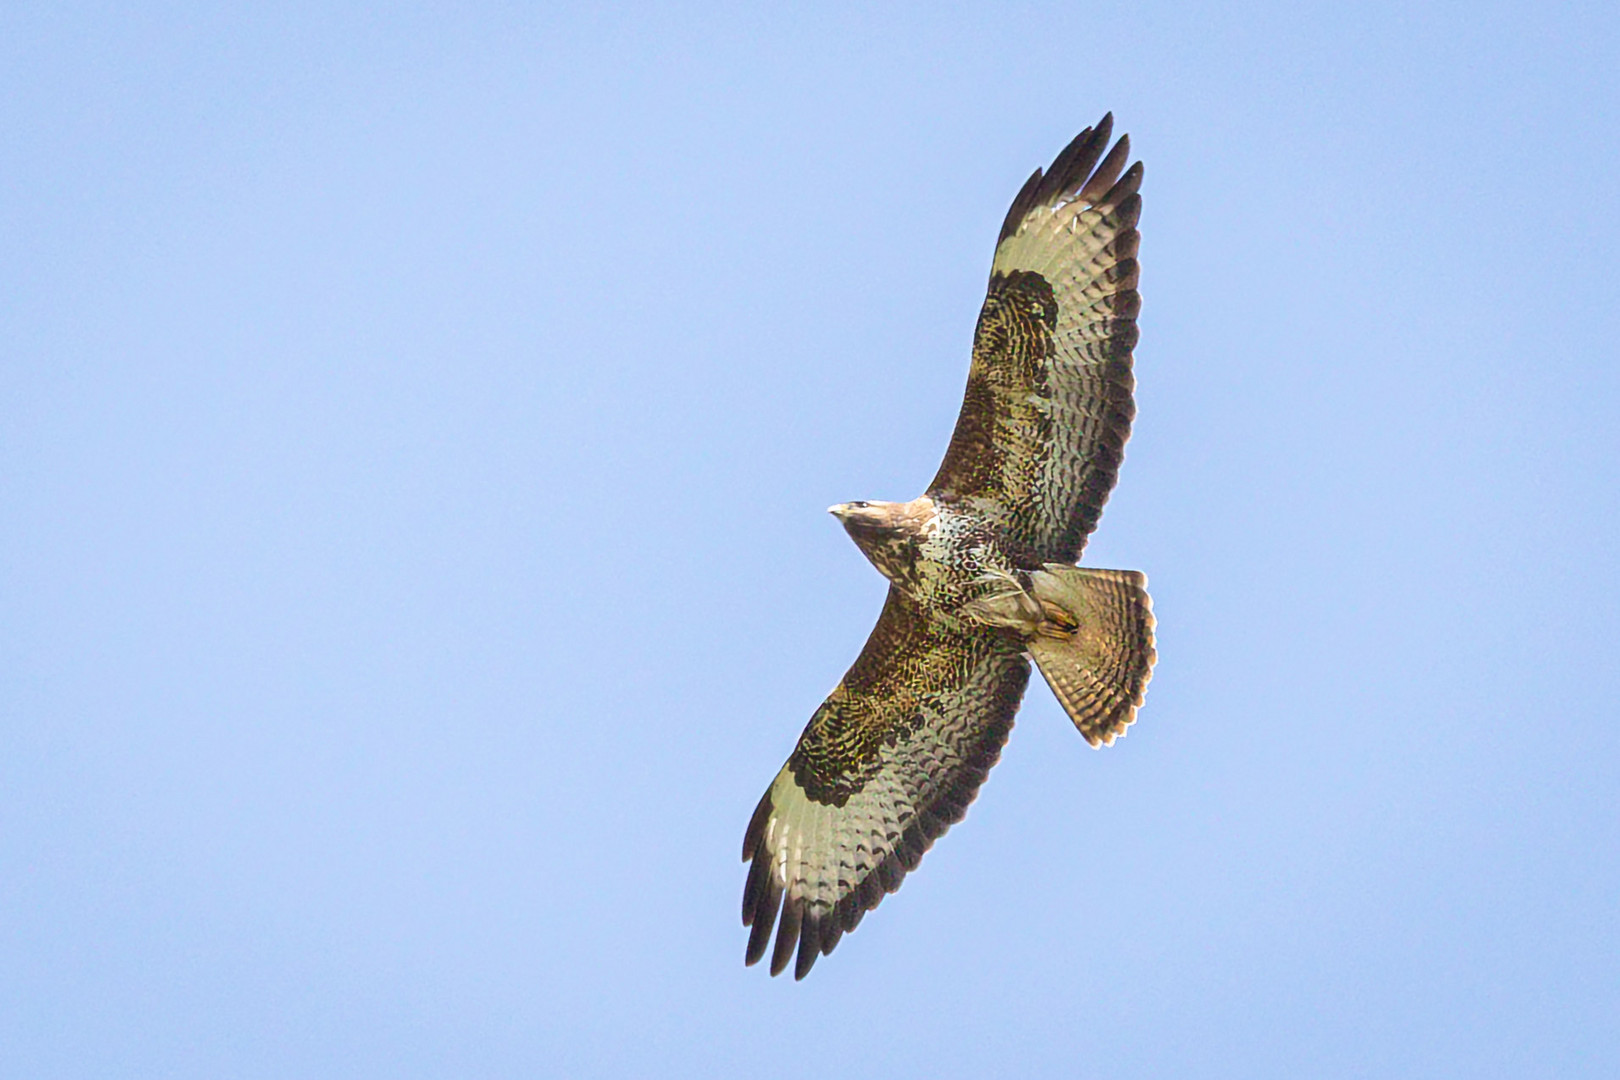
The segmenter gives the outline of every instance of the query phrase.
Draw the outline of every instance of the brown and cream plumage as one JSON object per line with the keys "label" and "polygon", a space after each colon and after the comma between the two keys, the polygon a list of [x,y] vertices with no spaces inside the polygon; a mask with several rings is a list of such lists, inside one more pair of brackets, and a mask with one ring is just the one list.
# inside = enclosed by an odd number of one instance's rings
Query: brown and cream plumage
{"label": "brown and cream plumage", "polygon": [[1077,136],[1045,172],[1037,169],[1014,200],[998,238],[987,295],[976,330],[964,403],[944,461],[925,495],[908,503],[847,503],[832,508],[854,540],[891,582],[884,610],[855,664],[814,715],[747,826],[742,857],[751,863],[742,901],[749,965],[762,958],[776,932],[770,971],[779,974],[796,951],[795,976],[800,978],[914,869],[932,841],[962,817],[1006,741],[1034,662],[1084,737],[1094,746],[1111,744],[1133,720],[1154,663],[1153,620],[1143,574],[1078,568],[1077,560],[1115,482],[1134,414],[1132,353],[1136,340],[1140,163],[1127,167],[1128,137],[1109,147],[1112,115]]}

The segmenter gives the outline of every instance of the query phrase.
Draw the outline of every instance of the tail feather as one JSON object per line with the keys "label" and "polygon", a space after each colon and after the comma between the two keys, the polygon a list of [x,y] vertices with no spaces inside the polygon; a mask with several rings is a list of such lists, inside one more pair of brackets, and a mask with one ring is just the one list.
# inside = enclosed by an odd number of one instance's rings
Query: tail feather
{"label": "tail feather", "polygon": [[1111,745],[1134,719],[1156,660],[1154,641],[1155,621],[1143,573],[1087,568],[1048,563],[1030,576],[1034,594],[1047,616],[1027,646],[1046,681],[1081,733],[1092,746]]}

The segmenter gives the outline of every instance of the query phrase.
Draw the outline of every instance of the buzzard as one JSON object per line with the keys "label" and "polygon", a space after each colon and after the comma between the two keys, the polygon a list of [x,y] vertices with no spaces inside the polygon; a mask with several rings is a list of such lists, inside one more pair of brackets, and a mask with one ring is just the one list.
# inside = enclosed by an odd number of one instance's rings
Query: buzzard
{"label": "buzzard", "polygon": [[793,955],[799,979],[899,883],[939,835],[962,817],[1004,745],[1028,682],[1031,657],[1084,738],[1093,746],[1110,745],[1133,720],[1154,664],[1154,620],[1142,573],[1074,566],[1113,488],[1134,414],[1132,356],[1136,338],[1141,163],[1129,165],[1128,136],[1109,146],[1112,114],[1076,136],[1044,173],[1038,168],[1015,197],[998,237],[988,290],[977,324],[965,397],[944,461],[925,494],[907,503],[853,501],[829,508],[890,585],[884,608],[861,654],[809,723],[747,825],[742,858],[750,864],[742,904],[747,965],[761,960],[776,929],[770,973],[779,974]]}

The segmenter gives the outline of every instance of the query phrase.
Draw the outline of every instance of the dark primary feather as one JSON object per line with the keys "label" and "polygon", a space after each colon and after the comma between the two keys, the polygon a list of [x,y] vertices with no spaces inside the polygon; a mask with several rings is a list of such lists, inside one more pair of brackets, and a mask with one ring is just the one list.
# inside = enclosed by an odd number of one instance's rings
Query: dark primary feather
{"label": "dark primary feather", "polygon": [[1038,167],[1015,197],[1009,209],[998,236],[998,244],[1016,231],[1030,210],[1038,205],[1052,203],[1063,191],[1075,189],[1088,175],[1105,148],[1112,129],[1113,119],[1111,112],[1105,115],[1095,128],[1087,127],[1072,140],[1045,171]]}
{"label": "dark primary feather", "polygon": [[998,239],[998,243],[1011,235],[1022,221],[1029,208],[1036,204],[1037,196],[1043,177],[1042,169],[1037,167],[1017,194],[1005,217]]}
{"label": "dark primary feather", "polygon": [[[1105,115],[1095,128],[1087,128],[1070,143],[1054,160],[1047,170],[1045,178],[1029,210],[1035,205],[1050,205],[1066,192],[1072,192],[1090,174],[1107,146],[1112,130],[1113,119],[1111,112]],[[1121,143],[1127,143],[1128,139],[1122,139]]]}

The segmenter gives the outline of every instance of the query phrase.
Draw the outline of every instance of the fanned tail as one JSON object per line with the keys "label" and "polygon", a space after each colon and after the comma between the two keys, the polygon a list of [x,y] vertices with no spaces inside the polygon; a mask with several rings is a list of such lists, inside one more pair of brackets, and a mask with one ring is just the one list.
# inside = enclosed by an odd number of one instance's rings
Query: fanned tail
{"label": "fanned tail", "polygon": [[1154,641],[1155,622],[1144,575],[1138,572],[1087,568],[1051,563],[1031,575],[1032,590],[1046,617],[1026,645],[1046,681],[1081,733],[1093,747],[1112,744],[1135,718],[1156,660]]}

